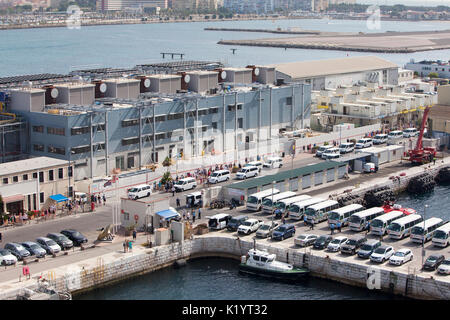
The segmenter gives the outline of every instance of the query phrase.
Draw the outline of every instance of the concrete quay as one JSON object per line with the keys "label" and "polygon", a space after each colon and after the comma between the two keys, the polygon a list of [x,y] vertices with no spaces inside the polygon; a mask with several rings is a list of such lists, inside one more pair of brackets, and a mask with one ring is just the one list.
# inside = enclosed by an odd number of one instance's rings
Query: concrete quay
{"label": "concrete quay", "polygon": [[409,53],[422,51],[446,49],[450,48],[450,30],[443,31],[411,32],[396,32],[369,34],[339,35],[322,35],[282,38],[239,40],[221,40],[217,44],[270,47],[308,49],[353,51],[387,53]]}

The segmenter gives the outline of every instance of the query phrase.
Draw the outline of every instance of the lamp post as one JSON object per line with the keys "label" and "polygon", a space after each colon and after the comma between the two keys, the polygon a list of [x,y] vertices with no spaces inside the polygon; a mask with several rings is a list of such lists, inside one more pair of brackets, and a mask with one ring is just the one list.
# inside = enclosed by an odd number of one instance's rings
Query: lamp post
{"label": "lamp post", "polygon": [[[424,234],[423,233],[422,244],[422,270],[423,268],[424,263],[425,251],[424,246],[425,238]],[[426,212],[426,208],[428,208],[428,206],[429,205],[425,204],[423,214],[423,232],[425,232],[425,222]]]}
{"label": "lamp post", "polygon": [[[274,187],[275,181],[272,181],[272,197],[271,195],[272,199],[272,207],[273,209],[273,205],[274,191]],[[272,211],[271,213],[271,226],[273,226],[273,215],[274,215]]]}

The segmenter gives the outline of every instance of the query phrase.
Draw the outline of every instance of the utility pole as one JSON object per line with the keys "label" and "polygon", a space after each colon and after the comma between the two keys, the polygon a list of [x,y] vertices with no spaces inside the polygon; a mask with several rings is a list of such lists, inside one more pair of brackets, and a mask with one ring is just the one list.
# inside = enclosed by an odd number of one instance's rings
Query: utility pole
{"label": "utility pole", "polygon": [[[422,269],[423,269],[425,253],[424,244],[425,240],[425,236],[423,233],[422,244]],[[426,209],[428,206],[426,203],[424,207],[423,218],[423,232],[425,232],[425,221],[426,213]]]}
{"label": "utility pole", "polygon": [[[274,190],[274,187],[275,181],[272,181],[272,197],[271,195],[272,199],[272,208],[273,206]],[[271,212],[271,226],[273,226],[273,212]]]}

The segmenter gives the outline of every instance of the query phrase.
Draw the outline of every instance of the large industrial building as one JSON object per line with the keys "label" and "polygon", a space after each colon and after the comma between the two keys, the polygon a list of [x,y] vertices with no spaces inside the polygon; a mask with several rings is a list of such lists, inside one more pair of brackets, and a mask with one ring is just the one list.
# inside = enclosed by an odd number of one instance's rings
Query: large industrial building
{"label": "large industrial building", "polygon": [[380,85],[398,85],[398,75],[399,67],[393,63],[375,56],[361,56],[359,57],[350,57],[333,59],[306,61],[276,64],[272,65],[277,71],[277,79],[284,79],[285,81],[311,84],[312,90],[334,89],[342,85],[346,85],[350,86],[367,82],[376,83]]}
{"label": "large industrial building", "polygon": [[244,149],[252,144],[270,140],[281,131],[309,126],[310,106],[310,86],[306,84],[286,83],[277,86],[275,68],[265,66],[248,66],[244,68],[225,68],[213,63],[203,63],[185,61],[172,64],[143,65],[127,70],[109,69],[81,70],[66,77],[44,76],[45,81],[11,83],[3,88],[6,109],[21,116],[28,124],[30,156],[47,156],[71,162],[75,166],[74,175],[76,180],[92,177],[109,175],[114,167],[124,170],[140,168],[151,163],[161,163],[167,157],[173,158],[176,153],[186,159]]}

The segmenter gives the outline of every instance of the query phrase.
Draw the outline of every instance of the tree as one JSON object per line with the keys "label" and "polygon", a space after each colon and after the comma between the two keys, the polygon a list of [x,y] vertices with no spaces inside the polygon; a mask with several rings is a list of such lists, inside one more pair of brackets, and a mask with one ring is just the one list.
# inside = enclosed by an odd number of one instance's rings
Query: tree
{"label": "tree", "polygon": [[439,77],[438,73],[434,72],[432,72],[428,74],[428,77],[433,78],[438,78]]}
{"label": "tree", "polygon": [[168,182],[173,180],[169,171],[168,171],[164,173],[160,181],[161,185],[165,185]]}

